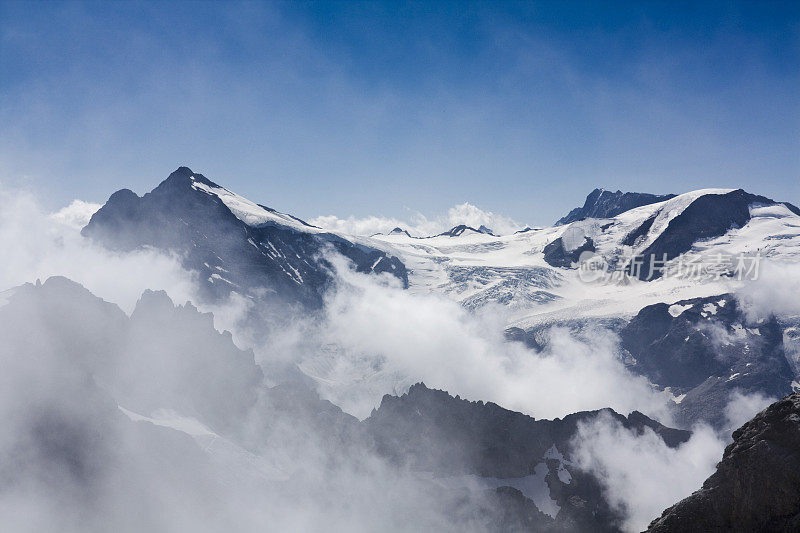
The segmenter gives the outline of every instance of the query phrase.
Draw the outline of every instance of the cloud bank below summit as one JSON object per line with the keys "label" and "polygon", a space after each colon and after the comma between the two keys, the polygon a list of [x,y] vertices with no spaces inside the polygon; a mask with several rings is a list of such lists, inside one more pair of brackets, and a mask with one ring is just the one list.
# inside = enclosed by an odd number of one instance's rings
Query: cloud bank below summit
{"label": "cloud bank below summit", "polygon": [[72,201],[69,205],[58,210],[50,215],[50,218],[74,229],[80,230],[87,225],[93,214],[101,208],[102,204],[88,202],[76,199]]}
{"label": "cloud bank below summit", "polygon": [[54,213],[47,213],[36,195],[29,192],[7,188],[0,190],[0,248],[11,251],[0,265],[0,292],[25,283],[60,275],[72,279],[107,301],[117,304],[127,312],[131,311],[142,292],[149,288],[166,290],[178,303],[192,300],[197,292],[196,281],[191,273],[185,270],[174,255],[151,249],[141,250],[125,254],[109,251],[80,236],[80,229],[99,206],[76,199],[68,206]]}
{"label": "cloud bank below summit", "polygon": [[[400,394],[416,380],[472,400],[488,401],[541,418],[552,418],[572,412],[609,406],[624,414],[637,409],[670,425],[670,397],[652,388],[643,377],[630,373],[619,356],[618,337],[603,328],[589,329],[578,335],[559,328],[550,329],[548,346],[538,353],[506,340],[502,333],[508,319],[502,307],[495,306],[473,313],[440,295],[418,295],[401,289],[393,278],[355,274],[341,257],[330,257],[338,281],[327,296],[321,317],[294,316],[297,327],[276,331],[270,342],[252,347],[269,381],[271,364],[282,362],[299,368],[315,379],[319,394],[358,418],[367,416],[385,393]],[[0,267],[3,288],[51,275],[66,275],[129,312],[144,288],[165,289],[178,302],[193,298],[196,289],[190,272],[184,271],[176,257],[150,249],[128,254],[111,253],[80,237],[79,230],[96,207],[78,200],[56,213],[47,214],[33,195],[0,190],[0,245],[17,252]],[[625,515],[624,529],[640,530],[664,508],[694,490],[714,468],[728,437],[697,427],[693,439],[677,450],[669,449],[651,434],[635,435],[604,419],[580,429],[575,463],[601,480],[607,499]],[[361,505],[340,520],[366,524],[363,529],[391,529],[396,509],[393,502],[409,500],[420,488],[413,476],[407,479],[370,457],[371,470],[361,473],[361,465],[349,465],[332,474],[320,464],[311,463],[312,482],[329,474],[332,483],[364,498],[377,493],[375,504]],[[792,301],[759,298],[797,280],[795,265],[785,271],[765,268],[752,294],[742,290],[740,296],[752,313],[793,312]],[[426,235],[459,223],[488,226],[502,234],[514,222],[465,203],[434,219],[418,218],[417,230]],[[736,394],[725,411],[734,427],[763,407],[768,398]],[[318,512],[307,521],[328,520],[329,507],[341,508],[338,498],[327,505],[326,492],[331,486],[325,485],[302,503]],[[223,502],[268,500],[272,492],[258,492],[251,495],[223,491]],[[373,231],[376,221],[353,219],[353,225],[338,230],[352,234]],[[292,526],[291,519],[304,519],[308,510],[291,508],[279,516]],[[413,502],[439,525],[436,505]],[[261,523],[260,509],[255,517],[243,511],[239,516],[244,522]],[[325,447],[314,440],[308,447],[312,457]],[[138,455],[121,463],[137,465]],[[195,504],[190,498],[185,507],[192,509]],[[661,490],[666,479],[671,490]],[[213,476],[207,484],[215,489]],[[216,325],[220,312],[214,309]],[[390,219],[376,219],[383,225]]]}

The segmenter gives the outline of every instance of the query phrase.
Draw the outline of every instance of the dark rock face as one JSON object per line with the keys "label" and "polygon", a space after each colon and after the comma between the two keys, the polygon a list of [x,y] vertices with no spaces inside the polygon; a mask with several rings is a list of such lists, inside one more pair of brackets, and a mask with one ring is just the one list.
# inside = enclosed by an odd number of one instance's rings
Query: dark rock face
{"label": "dark rock face", "polygon": [[94,366],[105,368],[109,354],[115,354],[119,340],[125,336],[128,318],[118,306],[101,300],[79,284],[63,277],[58,276],[47,279],[44,283],[26,284],[11,290],[11,295],[6,305],[0,306],[0,326],[5,334],[3,341],[4,348],[10,350],[14,343],[19,343],[18,358],[35,360],[41,354],[47,354],[56,348],[66,354],[71,354],[76,358],[73,362],[77,366]]}
{"label": "dark rock face", "polygon": [[544,343],[539,341],[534,334],[530,334],[523,329],[518,327],[509,327],[504,332],[505,340],[512,342],[521,342],[528,348],[539,352],[544,347]]}
{"label": "dark rock face", "polygon": [[[261,434],[266,436],[266,442],[250,443],[256,448],[266,445],[272,445],[276,441],[290,444],[284,448],[297,450],[302,453],[310,435],[315,435],[326,443],[326,451],[332,460],[342,460],[355,458],[369,447],[369,441],[364,436],[361,425],[358,419],[342,411],[339,407],[327,400],[321,399],[316,391],[307,383],[298,381],[282,383],[264,390],[254,411],[254,416],[262,426]],[[298,460],[302,461],[303,457],[299,455]]]}
{"label": "dark rock face", "polygon": [[751,394],[758,393],[769,398],[779,398],[792,392],[792,383],[797,377],[800,329],[795,321],[781,322],[773,318],[752,323],[745,315],[736,299],[730,294],[679,301],[673,304],[660,303],[644,307],[631,319],[564,319],[528,329],[510,328],[504,332],[508,341],[521,342],[531,349],[540,351],[547,345],[549,327],[566,328],[577,336],[591,327],[601,327],[618,333],[621,339],[622,357],[626,365],[632,372],[646,376],[649,381],[661,387],[669,387],[674,396],[683,397],[675,407],[675,418],[683,428],[702,420],[720,430],[730,431],[724,409],[734,393]]}
{"label": "dark rock face", "polygon": [[733,443],[727,447],[715,473],[705,481],[701,489],[664,512],[661,517],[652,522],[648,530],[655,533],[677,532],[734,531],[788,532],[800,530],[800,394],[794,393],[773,404],[733,433]]}
{"label": "dark rock face", "polygon": [[564,524],[559,524],[549,516],[541,512],[531,500],[525,497],[523,493],[512,487],[502,486],[487,494],[485,498],[468,509],[456,509],[456,515],[469,513],[480,516],[486,517],[481,525],[486,531],[509,532],[559,532],[570,531],[570,527]]}
{"label": "dark rock face", "polygon": [[400,234],[404,235],[408,237],[411,237],[407,230],[405,230],[399,227],[396,227],[388,233],[391,235],[396,235]]}
{"label": "dark rock face", "polygon": [[[285,225],[267,224],[257,227],[246,224],[237,218],[218,197],[193,187],[195,183],[216,188],[220,186],[185,167],[180,167],[155,189],[141,198],[131,191],[123,190],[114,193],[107,202],[92,218],[82,233],[111,249],[130,250],[145,246],[179,252],[186,268],[199,272],[206,298],[212,301],[228,296],[231,291],[313,308],[320,306],[322,294],[331,280],[329,265],[321,256],[327,247],[331,247],[351,260],[359,272],[392,273],[407,287],[408,282],[406,268],[400,260],[377,249],[353,243],[336,235],[317,232],[305,232]],[[293,219],[302,226],[313,227],[298,219]]]}
{"label": "dark rock face", "polygon": [[580,255],[584,252],[592,252],[596,251],[594,243],[589,237],[584,237],[584,242],[579,246],[573,250],[567,250],[561,237],[559,237],[544,247],[543,251],[545,262],[554,267],[569,268],[580,259]]}
{"label": "dark rock face", "polygon": [[731,294],[681,301],[671,306],[663,303],[645,307],[620,332],[623,347],[636,359],[632,370],[647,376],[650,381],[664,387],[670,387],[674,394],[686,394],[678,406],[677,418],[687,425],[703,420],[722,430],[725,423],[724,408],[733,392],[760,393],[769,397],[780,397],[791,392],[791,383],[795,376],[784,352],[782,327],[774,318],[754,324],[749,323]]}
{"label": "dark rock face", "polygon": [[[578,423],[596,417],[601,411],[579,412],[556,420],[537,420],[527,415],[505,409],[491,402],[474,402],[451,396],[445,391],[430,389],[419,382],[401,397],[385,395],[380,406],[364,422],[377,445],[386,455],[409,459],[416,468],[450,474],[472,473],[484,476],[515,477],[528,475],[553,444],[562,452],[569,449],[569,441],[575,433]],[[667,444],[673,447],[689,439],[689,431],[668,428],[638,412],[625,417],[609,409],[604,409],[627,429],[635,428],[641,431],[646,427],[660,435]]]}
{"label": "dark rock face", "polygon": [[646,220],[638,227],[629,233],[621,242],[622,245],[628,246],[632,246],[641,238],[647,235],[651,228],[657,216],[653,215]]}
{"label": "dark rock face", "polygon": [[[641,254],[642,264],[634,274],[641,279],[646,280],[656,279],[664,275],[660,268],[651,268],[653,261],[671,260],[690,250],[697,241],[716,237],[726,234],[730,229],[744,226],[750,219],[749,205],[774,205],[778,203],[766,197],[754,195],[739,189],[729,193],[704,195],[696,199],[680,214],[670,221],[667,227]],[[790,204],[783,204],[798,215],[798,209]],[[640,233],[641,228],[633,233]],[[628,235],[635,240],[635,235]]]}
{"label": "dark rock face", "polygon": [[675,194],[657,195],[645,193],[636,193],[628,192],[624,193],[620,191],[613,192],[602,189],[594,189],[587,197],[583,207],[573,209],[564,217],[557,221],[555,225],[562,225],[590,218],[610,218],[637,207],[660,202],[673,198]]}
{"label": "dark rock face", "polygon": [[[652,429],[670,446],[675,446],[689,439],[689,432],[668,428],[637,412],[625,417],[609,410],[576,413],[556,420],[537,420],[524,414],[507,410],[492,403],[472,402],[417,384],[401,397],[385,396],[380,405],[363,424],[378,453],[415,470],[429,471],[439,476],[475,475],[502,479],[519,478],[531,475],[543,467],[547,473],[545,480],[560,510],[553,523],[569,530],[614,530],[617,516],[604,501],[599,484],[593,477],[571,466],[568,461],[571,451],[571,440],[580,422],[590,420],[605,411],[626,428],[643,432],[646,427]],[[556,459],[556,454],[563,454],[564,461]]]}
{"label": "dark rock face", "polygon": [[447,231],[435,236],[442,236],[457,237],[463,234],[468,231],[476,233],[482,233],[486,234],[493,235],[490,229],[482,225],[478,229],[462,224],[454,227]]}

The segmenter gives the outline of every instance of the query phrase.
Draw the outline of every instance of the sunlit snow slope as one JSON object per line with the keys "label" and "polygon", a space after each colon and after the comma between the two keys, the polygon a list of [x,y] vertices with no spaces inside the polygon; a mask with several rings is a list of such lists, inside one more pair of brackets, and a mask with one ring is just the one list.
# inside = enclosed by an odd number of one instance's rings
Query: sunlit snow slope
{"label": "sunlit snow slope", "polygon": [[[541,321],[573,316],[630,316],[647,304],[729,292],[737,280],[723,276],[719,280],[685,276],[681,279],[671,276],[645,281],[626,276],[624,283],[618,280],[590,283],[583,282],[576,267],[554,267],[545,260],[548,245],[557,240],[566,254],[589,242],[610,268],[624,264],[630,257],[668,250],[669,265],[699,255],[711,258],[720,256],[761,255],[759,261],[797,261],[800,257],[800,216],[793,206],[729,189],[704,189],[683,194],[664,201],[632,209],[608,219],[587,219],[553,227],[529,229],[509,235],[497,236],[476,231],[466,231],[456,236],[413,237],[402,231],[372,237],[394,247],[409,270],[410,290],[423,293],[436,292],[444,294],[472,309],[495,302],[507,306],[518,325],[529,325]],[[725,217],[743,207],[747,212],[739,214],[740,227],[735,221],[721,220],[721,235],[704,237],[703,232],[713,225],[695,219],[716,209]],[[668,247],[676,241],[688,250]]]}

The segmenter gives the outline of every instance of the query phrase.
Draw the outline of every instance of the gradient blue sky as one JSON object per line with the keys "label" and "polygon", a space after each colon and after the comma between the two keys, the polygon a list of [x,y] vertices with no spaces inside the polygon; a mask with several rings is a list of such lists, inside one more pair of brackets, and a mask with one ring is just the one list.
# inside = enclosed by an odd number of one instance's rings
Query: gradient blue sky
{"label": "gradient blue sky", "polygon": [[408,207],[432,216],[463,200],[535,225],[549,223],[580,202],[593,187],[666,193],[706,187],[738,187],[800,204],[800,2],[695,3],[596,2],[360,3],[343,1],[314,3],[0,3],[0,184],[34,188],[55,208],[74,198],[100,202],[120,187],[146,193],[178,165],[185,165],[254,200],[303,217],[325,214],[406,216]]}

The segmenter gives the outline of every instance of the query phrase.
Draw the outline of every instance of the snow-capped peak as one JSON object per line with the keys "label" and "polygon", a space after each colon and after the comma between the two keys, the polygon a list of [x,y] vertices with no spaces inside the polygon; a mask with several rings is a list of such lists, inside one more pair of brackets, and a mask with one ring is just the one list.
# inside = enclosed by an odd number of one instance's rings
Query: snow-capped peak
{"label": "snow-capped peak", "polygon": [[294,229],[306,232],[322,232],[322,229],[311,225],[297,218],[257,204],[223,187],[212,184],[205,179],[201,180],[194,175],[188,177],[192,182],[192,188],[218,197],[237,218],[249,226],[257,227],[272,224],[290,227]]}

